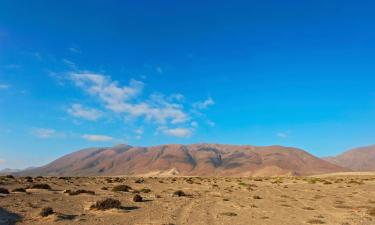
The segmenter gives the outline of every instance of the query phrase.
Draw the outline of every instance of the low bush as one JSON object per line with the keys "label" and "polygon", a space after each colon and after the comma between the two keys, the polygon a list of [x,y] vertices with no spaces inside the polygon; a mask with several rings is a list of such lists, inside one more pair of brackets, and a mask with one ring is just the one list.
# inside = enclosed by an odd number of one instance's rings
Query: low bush
{"label": "low bush", "polygon": [[97,201],[97,202],[90,207],[91,209],[104,210],[112,209],[117,208],[117,209],[121,208],[121,202],[118,200],[111,198],[105,198],[107,199]]}
{"label": "low bush", "polygon": [[140,194],[135,194],[137,195],[134,195],[133,200],[135,202],[142,202],[143,200],[142,196],[138,195]]}
{"label": "low bush", "polygon": [[132,188],[130,186],[126,185],[116,185],[118,186],[114,186],[112,189],[112,191],[117,192],[129,192]]}
{"label": "low bush", "polygon": [[67,193],[71,196],[82,194],[96,195],[95,194],[95,192],[93,191],[81,189],[74,191],[67,191]]}
{"label": "low bush", "polygon": [[52,208],[50,207],[44,207],[39,214],[40,216],[45,217],[46,217],[53,214],[54,212]]}
{"label": "low bush", "polygon": [[0,194],[9,194],[9,193],[8,189],[2,188],[0,186]]}
{"label": "low bush", "polygon": [[176,196],[180,197],[185,196],[186,196],[185,192],[182,191],[182,190],[178,190],[174,192],[173,195]]}
{"label": "low bush", "polygon": [[16,188],[11,191],[13,192],[25,192],[27,191],[23,188]]}
{"label": "low bush", "polygon": [[33,185],[29,188],[34,189],[45,189],[50,190],[51,189],[50,185],[46,184],[35,184]]}

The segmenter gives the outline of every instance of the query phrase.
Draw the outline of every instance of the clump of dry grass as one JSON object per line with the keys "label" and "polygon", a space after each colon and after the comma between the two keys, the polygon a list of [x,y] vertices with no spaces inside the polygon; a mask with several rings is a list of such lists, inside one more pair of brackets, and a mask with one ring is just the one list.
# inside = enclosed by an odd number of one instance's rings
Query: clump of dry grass
{"label": "clump of dry grass", "polygon": [[369,208],[367,212],[370,216],[374,216],[375,218],[375,207],[371,207],[373,208]]}
{"label": "clump of dry grass", "polygon": [[140,179],[135,180],[135,183],[144,183],[146,181],[142,178],[138,178]]}
{"label": "clump of dry grass", "polygon": [[258,199],[256,200],[262,199],[260,196],[256,195],[255,196],[254,194],[253,199]]}
{"label": "clump of dry grass", "polygon": [[114,209],[120,209],[121,207],[121,202],[118,200],[111,198],[105,198],[107,199],[97,201],[97,202],[90,207],[92,209],[103,210]]}
{"label": "clump of dry grass", "polygon": [[93,191],[81,189],[74,191],[67,190],[66,193],[67,193],[71,196],[82,194],[96,195],[95,194],[95,192]]}
{"label": "clump of dry grass", "polygon": [[45,217],[46,217],[53,214],[54,212],[52,208],[50,207],[44,207],[39,214],[40,216]]}
{"label": "clump of dry grass", "polygon": [[317,219],[311,219],[307,221],[307,223],[314,224],[325,224],[325,222],[321,220]]}
{"label": "clump of dry grass", "polygon": [[230,216],[237,216],[237,214],[233,212],[224,212],[222,213],[221,214],[221,215]]}
{"label": "clump of dry grass", "polygon": [[46,184],[35,184],[33,185],[29,188],[34,189],[45,189],[50,190],[51,189],[50,185]]}
{"label": "clump of dry grass", "polygon": [[138,195],[140,194],[135,194],[137,195],[134,195],[133,200],[135,202],[142,202],[143,200],[142,196]]}
{"label": "clump of dry grass", "polygon": [[114,186],[112,189],[112,191],[117,192],[129,192],[132,188],[130,186],[126,185],[116,185],[118,186]]}
{"label": "clump of dry grass", "polygon": [[1,188],[0,186],[0,194],[9,194],[9,193],[8,189],[4,188]]}
{"label": "clump of dry grass", "polygon": [[16,188],[11,191],[13,192],[26,192],[26,189],[22,188]]}
{"label": "clump of dry grass", "polygon": [[139,192],[146,193],[152,192],[150,191],[152,190],[147,188],[143,188],[139,190]]}
{"label": "clump of dry grass", "polygon": [[181,190],[178,190],[174,192],[173,195],[176,196],[180,197],[185,196],[186,196],[186,193]]}

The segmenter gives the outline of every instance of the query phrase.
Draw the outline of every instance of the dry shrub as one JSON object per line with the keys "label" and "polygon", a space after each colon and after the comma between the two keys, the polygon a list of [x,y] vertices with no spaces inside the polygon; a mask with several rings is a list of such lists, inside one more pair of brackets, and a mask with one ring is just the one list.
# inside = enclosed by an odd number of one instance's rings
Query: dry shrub
{"label": "dry shrub", "polygon": [[121,202],[118,200],[110,198],[105,198],[107,199],[97,201],[97,202],[90,207],[92,209],[102,210],[115,209],[113,208],[120,209],[121,207]]}
{"label": "dry shrub", "polygon": [[185,196],[186,196],[186,193],[181,190],[178,190],[174,192],[173,195],[176,196],[180,197]]}
{"label": "dry shrub", "polygon": [[25,192],[27,191],[23,188],[16,188],[11,191],[13,192]]}
{"label": "dry shrub", "polygon": [[9,193],[8,189],[2,188],[0,186],[0,194],[9,194]]}
{"label": "dry shrub", "polygon": [[112,191],[117,192],[129,192],[132,188],[130,186],[126,185],[116,185],[118,186],[114,186],[112,189]]}
{"label": "dry shrub", "polygon": [[96,195],[95,194],[95,192],[93,191],[81,189],[74,191],[67,190],[69,191],[65,192],[67,193],[71,196],[82,194]]}
{"label": "dry shrub", "polygon": [[54,212],[52,208],[50,207],[44,207],[39,214],[40,216],[45,217],[46,217],[53,214]]}
{"label": "dry shrub", "polygon": [[47,184],[35,184],[30,187],[32,189],[45,189],[49,190],[52,188]]}
{"label": "dry shrub", "polygon": [[141,196],[138,194],[137,194],[133,197],[133,201],[136,202],[142,202],[143,200],[142,196]]}

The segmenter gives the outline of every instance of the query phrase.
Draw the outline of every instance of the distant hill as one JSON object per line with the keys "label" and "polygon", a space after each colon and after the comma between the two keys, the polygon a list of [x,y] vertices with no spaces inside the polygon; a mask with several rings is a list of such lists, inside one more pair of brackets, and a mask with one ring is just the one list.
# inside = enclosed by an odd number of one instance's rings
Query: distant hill
{"label": "distant hill", "polygon": [[208,144],[200,144],[184,145],[172,144],[152,147],[134,147],[127,145],[123,145],[107,148],[93,148],[81,150],[62,157],[45,166],[16,173],[19,175],[42,175],[65,176],[91,176],[114,175],[134,175],[167,176],[172,175],[195,176],[248,176],[252,175],[257,176],[280,175],[307,175],[347,171],[341,167],[332,164],[316,157],[302,150],[294,148],[279,146],[270,146],[266,147]]}
{"label": "distant hill", "polygon": [[375,145],[371,145],[373,146],[362,147],[349,150],[337,156],[333,157],[329,157],[323,158],[327,161],[339,166],[347,168],[353,171],[375,171]]}
{"label": "distant hill", "polygon": [[5,169],[0,170],[0,175],[10,174],[13,173],[19,172],[22,170],[16,169],[5,168]]}

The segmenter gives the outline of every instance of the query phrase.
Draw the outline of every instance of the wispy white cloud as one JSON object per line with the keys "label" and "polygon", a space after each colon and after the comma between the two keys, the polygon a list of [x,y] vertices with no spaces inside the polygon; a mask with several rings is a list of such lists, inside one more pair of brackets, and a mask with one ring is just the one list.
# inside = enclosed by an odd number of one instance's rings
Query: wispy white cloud
{"label": "wispy white cloud", "polygon": [[104,103],[107,108],[113,111],[117,112],[121,112],[125,111],[127,107],[126,102],[131,99],[135,97],[141,93],[144,85],[143,82],[131,79],[129,86],[120,86],[117,81],[112,81],[110,77],[105,75],[87,72],[82,73],[71,73],[70,77],[74,82],[76,86],[83,88],[83,90],[96,97],[99,97]]}
{"label": "wispy white cloud", "polygon": [[0,83],[0,90],[3,90],[11,88],[10,87],[10,85],[6,84]]}
{"label": "wispy white cloud", "polygon": [[156,70],[159,74],[162,74],[163,72],[162,68],[159,66],[158,67],[157,65]]}
{"label": "wispy white cloud", "polygon": [[62,59],[62,62],[66,65],[72,69],[76,69],[77,67],[75,63],[70,60],[66,59]]}
{"label": "wispy white cloud", "polygon": [[210,97],[209,96],[206,100],[193,103],[193,107],[194,109],[198,109],[200,110],[205,109],[214,104],[214,100]]}
{"label": "wispy white cloud", "polygon": [[77,53],[75,54],[81,53],[81,50],[77,48],[73,47],[68,48],[69,51],[73,53]]}
{"label": "wispy white cloud", "polygon": [[6,162],[6,160],[5,159],[1,159],[0,157],[0,165],[3,164],[7,163]]}
{"label": "wispy white cloud", "polygon": [[214,122],[210,120],[206,120],[206,122],[209,126],[214,127],[216,125],[215,122]]}
{"label": "wispy white cloud", "polygon": [[43,139],[55,137],[64,137],[65,135],[64,133],[58,132],[56,130],[49,128],[33,128],[31,132],[32,132],[33,135],[39,138],[43,138]]}
{"label": "wispy white cloud", "polygon": [[280,138],[284,138],[284,139],[289,137],[290,135],[290,131],[285,131],[287,132],[280,132],[276,133],[276,136]]}
{"label": "wispy white cloud", "polygon": [[17,69],[22,67],[18,64],[7,64],[5,65],[1,65],[0,68],[11,69]]}
{"label": "wispy white cloud", "polygon": [[190,128],[174,128],[160,127],[159,130],[159,132],[161,132],[166,135],[171,136],[182,138],[185,138],[189,137],[193,134],[193,130]]}
{"label": "wispy white cloud", "polygon": [[86,134],[82,135],[82,138],[89,141],[100,142],[106,142],[114,140],[114,138],[110,136],[95,134]]}
{"label": "wispy white cloud", "polygon": [[134,137],[138,140],[140,140],[141,139],[144,132],[144,130],[142,127],[137,129],[133,132],[137,135]]}
{"label": "wispy white cloud", "polygon": [[94,109],[82,106],[83,105],[79,104],[75,103],[77,104],[72,104],[67,110],[68,113],[73,116],[76,117],[94,121],[100,118],[103,114],[101,111]]}
{"label": "wispy white cloud", "polygon": [[143,128],[139,128],[134,131],[134,132],[139,135],[142,135],[144,132]]}

